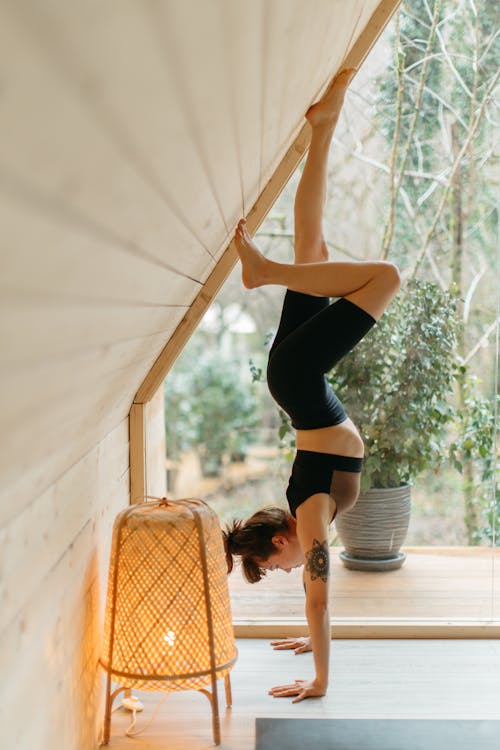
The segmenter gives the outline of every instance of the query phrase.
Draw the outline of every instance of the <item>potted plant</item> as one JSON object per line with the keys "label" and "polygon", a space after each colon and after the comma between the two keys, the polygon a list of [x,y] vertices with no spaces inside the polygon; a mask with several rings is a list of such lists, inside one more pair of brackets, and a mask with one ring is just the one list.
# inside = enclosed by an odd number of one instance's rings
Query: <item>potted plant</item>
{"label": "potted plant", "polygon": [[385,570],[399,568],[406,557],[400,550],[406,536],[410,518],[411,500],[410,489],[412,481],[424,470],[436,467],[447,458],[444,439],[447,426],[454,417],[454,410],[448,400],[457,372],[454,352],[458,324],[455,295],[431,283],[413,280],[406,285],[369,335],[348,355],[342,360],[329,377],[329,381],[362,435],[365,445],[365,456],[360,497],[353,509],[339,516],[336,522],[336,529],[346,549],[340,555],[346,567],[367,570]]}
{"label": "potted plant", "polygon": [[[365,445],[365,456],[360,497],[353,509],[337,516],[336,530],[345,547],[340,556],[347,568],[364,570],[389,570],[400,568],[406,556],[399,551],[407,535],[411,508],[411,483],[422,470],[436,467],[448,458],[444,440],[447,426],[456,415],[448,399],[458,372],[454,352],[458,326],[456,297],[452,292],[442,291],[436,284],[413,280],[404,287],[372,331],[339,363],[327,378],[362,435]],[[280,436],[284,441],[293,433],[287,416],[280,410],[281,421]]]}

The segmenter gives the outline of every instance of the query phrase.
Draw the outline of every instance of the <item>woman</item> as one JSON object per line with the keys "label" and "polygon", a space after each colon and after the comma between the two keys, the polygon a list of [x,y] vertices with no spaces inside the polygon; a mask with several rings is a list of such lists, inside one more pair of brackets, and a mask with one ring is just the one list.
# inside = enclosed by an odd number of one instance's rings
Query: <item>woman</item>
{"label": "woman", "polygon": [[[326,694],[328,684],[330,621],[328,603],[329,575],[328,527],[336,515],[352,507],[358,498],[364,447],[359,433],[326,381],[325,374],[359,342],[381,316],[401,285],[396,266],[386,262],[329,262],[327,248],[322,231],[322,218],[326,192],[328,153],[347,87],[356,70],[348,69],[338,74],[322,99],[308,110],[306,117],[312,128],[312,140],[297,192],[294,209],[295,229],[295,264],[280,264],[265,258],[253,243],[242,219],[236,231],[235,242],[242,264],[242,280],[247,289],[274,283],[287,288],[279,327],[269,355],[268,384],[274,399],[289,415],[296,432],[296,455],[287,491],[290,513],[278,508],[264,508],[245,522],[235,521],[224,533],[229,573],[233,566],[233,555],[240,555],[244,572],[249,581],[256,582],[269,570],[279,568],[288,571],[305,563],[303,578],[310,638],[272,642],[276,648],[296,648],[298,652],[312,649],[316,673],[314,679],[272,688],[269,693],[276,697],[296,696],[293,702]],[[329,297],[341,298],[331,305]]]}

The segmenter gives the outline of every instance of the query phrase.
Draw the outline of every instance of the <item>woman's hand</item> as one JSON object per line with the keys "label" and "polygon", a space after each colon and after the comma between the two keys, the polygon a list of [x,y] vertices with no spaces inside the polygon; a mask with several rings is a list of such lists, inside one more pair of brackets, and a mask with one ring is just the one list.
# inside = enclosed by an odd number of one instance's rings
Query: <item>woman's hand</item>
{"label": "woman's hand", "polygon": [[289,697],[296,696],[292,701],[293,704],[308,698],[324,696],[327,691],[326,687],[319,685],[316,681],[296,680],[294,684],[282,686],[277,686],[269,690],[268,694],[274,697]]}
{"label": "woman's hand", "polygon": [[304,653],[312,650],[311,641],[309,637],[298,637],[296,638],[289,638],[281,640],[277,640],[270,642],[274,650],[283,650],[294,649],[296,654]]}

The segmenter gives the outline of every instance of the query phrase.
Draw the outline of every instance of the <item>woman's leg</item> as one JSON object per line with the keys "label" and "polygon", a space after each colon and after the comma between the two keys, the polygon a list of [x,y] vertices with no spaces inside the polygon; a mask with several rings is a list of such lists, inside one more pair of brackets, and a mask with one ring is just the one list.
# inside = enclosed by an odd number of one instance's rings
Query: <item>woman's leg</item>
{"label": "woman's leg", "polygon": [[[324,203],[326,198],[328,155],[332,137],[344,97],[346,88],[354,72],[350,70],[341,72],[320,102],[310,108],[306,116],[312,127],[312,137],[306,160],[296,194],[294,207],[295,239],[294,246],[295,264],[301,265],[328,261],[328,249],[323,236],[322,224]],[[299,295],[289,291],[285,296],[279,327],[270,354],[292,332],[305,322],[330,305],[329,295],[303,294]]]}
{"label": "woman's leg", "polygon": [[313,129],[310,149],[299,185],[295,203],[295,264],[280,264],[265,258],[252,241],[246,229],[244,220],[240,221],[235,236],[236,246],[242,262],[243,283],[248,288],[271,284],[283,285],[294,291],[322,297],[345,297],[363,309],[376,319],[380,317],[398,290],[400,284],[398,271],[392,264],[380,261],[348,262],[326,262],[328,255],[322,232],[323,209],[326,193],[328,152],[347,86],[352,76],[352,71],[343,71],[335,80],[320,102],[313,106],[307,113],[307,118]]}
{"label": "woman's leg", "polygon": [[393,264],[383,261],[329,262],[307,263],[301,265],[277,263],[263,257],[240,225],[236,235],[240,234],[239,246],[243,269],[243,283],[249,288],[272,284],[284,286],[291,290],[321,297],[344,297],[368,312],[375,320],[379,319],[399,289],[400,281],[398,270]]}
{"label": "woman's leg", "polygon": [[311,141],[303,171],[296,193],[294,209],[295,237],[295,264],[328,261],[328,250],[323,234],[323,212],[327,193],[328,159],[332,138],[340,113],[347,88],[355,72],[353,68],[339,72],[320,102],[312,106],[306,113],[306,117],[312,128]]}
{"label": "woman's leg", "polygon": [[279,264],[264,258],[264,263],[258,275],[254,274],[251,286],[259,286],[269,284],[283,285],[294,291],[318,296],[343,297],[352,302],[370,314],[375,320],[379,319],[400,288],[400,280],[398,270],[393,264],[381,261],[337,262],[312,263],[301,265]]}

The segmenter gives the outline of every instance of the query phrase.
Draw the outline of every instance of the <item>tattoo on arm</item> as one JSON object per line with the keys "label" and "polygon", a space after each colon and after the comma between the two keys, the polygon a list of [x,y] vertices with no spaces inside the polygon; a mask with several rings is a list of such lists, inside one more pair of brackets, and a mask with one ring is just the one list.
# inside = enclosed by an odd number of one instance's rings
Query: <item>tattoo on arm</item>
{"label": "tattoo on arm", "polygon": [[321,543],[317,540],[313,538],[313,547],[310,551],[306,552],[306,565],[305,569],[310,573],[311,579],[313,581],[319,578],[325,583],[327,583],[329,572],[329,553],[327,540]]}

